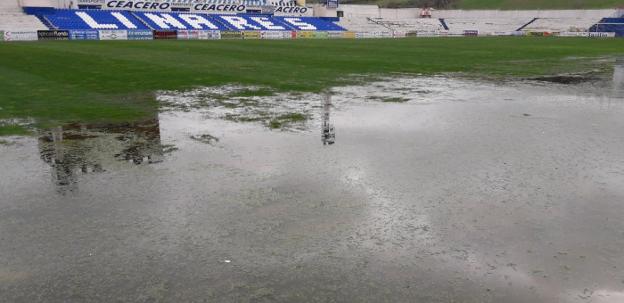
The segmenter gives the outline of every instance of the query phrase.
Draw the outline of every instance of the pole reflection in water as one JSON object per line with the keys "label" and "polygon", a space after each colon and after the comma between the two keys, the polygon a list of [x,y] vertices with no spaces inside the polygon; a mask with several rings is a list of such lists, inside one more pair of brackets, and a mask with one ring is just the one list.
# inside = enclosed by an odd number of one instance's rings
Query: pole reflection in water
{"label": "pole reflection in water", "polygon": [[51,129],[42,133],[38,141],[40,156],[43,161],[50,165],[53,183],[58,186],[59,193],[77,190],[78,175],[95,174],[118,168],[125,163],[132,163],[136,165],[158,163],[164,160],[163,146],[161,142],[159,121],[157,115],[153,118],[139,122],[107,124],[69,124]]}
{"label": "pole reflection in water", "polygon": [[613,83],[614,97],[619,98],[624,98],[624,57],[616,59],[616,60],[615,66],[614,64]]}
{"label": "pole reflection in water", "polygon": [[322,139],[323,145],[327,145],[327,144],[331,145],[335,143],[335,131],[334,127],[330,122],[331,97],[331,93],[326,93],[324,96],[322,110]]}

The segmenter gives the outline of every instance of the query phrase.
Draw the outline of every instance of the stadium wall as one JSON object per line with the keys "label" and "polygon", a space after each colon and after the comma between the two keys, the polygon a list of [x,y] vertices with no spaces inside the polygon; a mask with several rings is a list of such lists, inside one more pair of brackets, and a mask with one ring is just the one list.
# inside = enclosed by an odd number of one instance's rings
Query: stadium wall
{"label": "stadium wall", "polygon": [[18,4],[17,0],[3,0],[1,1],[0,2],[0,12],[5,13],[11,13],[20,12],[21,10]]}
{"label": "stadium wall", "polygon": [[[47,7],[64,8],[64,4],[62,1],[56,0],[20,0],[19,3],[21,7]],[[14,0],[1,0],[4,1],[16,1]]]}
{"label": "stadium wall", "polygon": [[[26,32],[0,31],[0,42],[23,41],[48,41],[71,40],[208,40],[231,39],[265,39],[269,40],[282,39],[366,39],[389,38],[422,37],[444,37],[459,36],[464,37],[477,36],[478,32],[466,31],[456,34],[448,33],[430,33],[372,32],[330,31],[238,31],[184,30],[43,30]],[[519,34],[538,37],[551,36],[597,38],[615,38],[615,33],[602,32],[598,33],[584,32],[574,32],[550,34],[533,32]]]}

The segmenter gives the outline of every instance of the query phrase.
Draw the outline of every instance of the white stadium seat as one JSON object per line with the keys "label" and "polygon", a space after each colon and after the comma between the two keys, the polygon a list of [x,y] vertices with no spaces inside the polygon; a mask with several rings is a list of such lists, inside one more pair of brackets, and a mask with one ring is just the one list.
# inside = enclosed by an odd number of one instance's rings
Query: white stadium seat
{"label": "white stadium seat", "polygon": [[420,18],[421,9],[415,8],[396,9],[380,8],[375,5],[351,5],[347,4],[339,6],[344,15],[339,24],[351,31],[362,32],[392,31],[399,32],[435,32],[444,30],[443,26],[439,19],[443,19],[450,33],[461,33],[467,30],[477,31],[481,34],[511,33],[521,28],[525,31],[551,32],[574,31],[586,31],[600,20],[613,15],[614,11],[609,9],[597,10],[513,10],[506,11],[496,10],[433,10],[430,18]]}
{"label": "white stadium seat", "polygon": [[17,0],[0,0],[0,30],[7,31],[31,31],[44,30],[48,29],[37,17],[25,14],[20,7]]}
{"label": "white stadium seat", "polygon": [[378,18],[377,21],[380,24],[395,31],[406,32],[434,32],[444,30],[444,29],[439,19],[421,18],[400,18],[402,19],[394,18],[390,19],[386,18]]}
{"label": "white stadium seat", "polygon": [[523,29],[526,31],[551,32],[578,31],[585,31],[593,25],[599,21],[594,18],[540,18]]}
{"label": "white stadium seat", "polygon": [[346,17],[341,19],[337,24],[349,30],[359,32],[380,32],[392,30],[387,27],[375,22],[375,21],[360,17]]}
{"label": "white stadium seat", "polygon": [[501,19],[479,18],[473,18],[469,19],[463,18],[450,18],[445,20],[448,26],[451,31],[476,30],[480,33],[510,32],[515,31],[533,19],[530,18],[511,18]]}

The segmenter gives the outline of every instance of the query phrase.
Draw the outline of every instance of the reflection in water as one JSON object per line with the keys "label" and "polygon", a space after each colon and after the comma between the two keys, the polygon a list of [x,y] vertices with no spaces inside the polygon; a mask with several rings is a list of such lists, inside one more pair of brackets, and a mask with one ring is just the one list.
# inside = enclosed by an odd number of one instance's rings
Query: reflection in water
{"label": "reflection in water", "polygon": [[164,158],[163,147],[161,143],[159,121],[157,117],[140,122],[130,123],[104,124],[70,124],[54,128],[42,134],[39,138],[39,150],[42,160],[49,164],[51,168],[53,182],[58,186],[61,193],[77,189],[77,175],[103,172],[108,168],[114,167],[120,161],[133,163],[137,165],[144,163],[155,163],[162,162]]}
{"label": "reflection in water", "polygon": [[614,66],[613,81],[614,97],[620,98],[624,98],[624,58],[617,58]]}
{"label": "reflection in water", "polygon": [[[216,107],[160,114],[161,142],[173,140],[183,148],[165,164],[148,165],[151,148],[159,151],[157,120],[134,126],[65,126],[44,134],[39,148],[27,138],[22,145],[0,146],[0,302],[130,302],[139,301],[190,302],[311,302],[351,301],[356,302],[565,303],[623,303],[624,232],[624,173],[623,106],[606,109],[596,104],[597,98],[612,92],[611,83],[572,85],[485,82],[439,77],[396,78],[333,89],[331,105],[315,94],[266,96],[271,116],[302,112],[315,118],[313,132],[268,131],[263,125],[222,121]],[[50,169],[39,158],[39,149],[67,185],[77,181],[80,189],[67,198],[41,186]],[[342,146],[309,146],[318,143],[318,127],[331,123],[340,128]],[[373,96],[416,100],[410,105],[367,101]],[[217,140],[205,133],[223,138],[216,147],[196,143]]]}
{"label": "reflection in water", "polygon": [[335,131],[333,126],[330,122],[331,97],[329,93],[326,93],[323,100],[322,125],[322,141],[324,145],[330,144],[330,145],[335,143]]}

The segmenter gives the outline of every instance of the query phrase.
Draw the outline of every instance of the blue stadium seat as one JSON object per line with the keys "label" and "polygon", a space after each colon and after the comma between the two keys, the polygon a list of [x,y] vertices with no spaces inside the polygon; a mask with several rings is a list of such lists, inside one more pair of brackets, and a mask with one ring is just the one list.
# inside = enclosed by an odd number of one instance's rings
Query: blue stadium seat
{"label": "blue stadium seat", "polygon": [[135,12],[134,15],[147,24],[153,29],[164,30],[176,30],[180,29],[197,30],[231,30],[221,22],[215,15],[205,14],[162,12]]}
{"label": "blue stadium seat", "polygon": [[624,18],[603,18],[599,23],[592,26],[589,30],[591,32],[614,32],[616,35],[616,37],[624,37]]}
{"label": "blue stadium seat", "polygon": [[83,10],[74,10],[60,9],[51,14],[48,14],[40,16],[45,18],[57,28],[70,30],[77,29],[150,29],[145,25],[131,13],[126,11]]}
{"label": "blue stadium seat", "polygon": [[232,15],[225,15],[190,13],[162,12],[141,12],[94,10],[75,10],[60,9],[43,13],[39,17],[49,21],[55,28],[69,30],[92,29],[106,30],[111,29],[146,29],[169,30],[249,30],[277,31],[292,30],[317,31],[344,31],[345,29],[330,21],[314,17],[296,17],[242,14]]}
{"label": "blue stadium seat", "polygon": [[[303,17],[281,16],[273,16],[273,18],[283,23],[289,24],[298,30],[337,31],[345,31],[345,29],[334,23],[320,18],[314,17]],[[297,25],[302,23],[308,25]]]}
{"label": "blue stadium seat", "polygon": [[217,16],[218,20],[232,30],[258,30],[271,31],[275,30],[279,31],[290,30],[294,29],[276,20],[272,16],[266,15],[256,15],[238,14],[236,15],[221,15]]}

